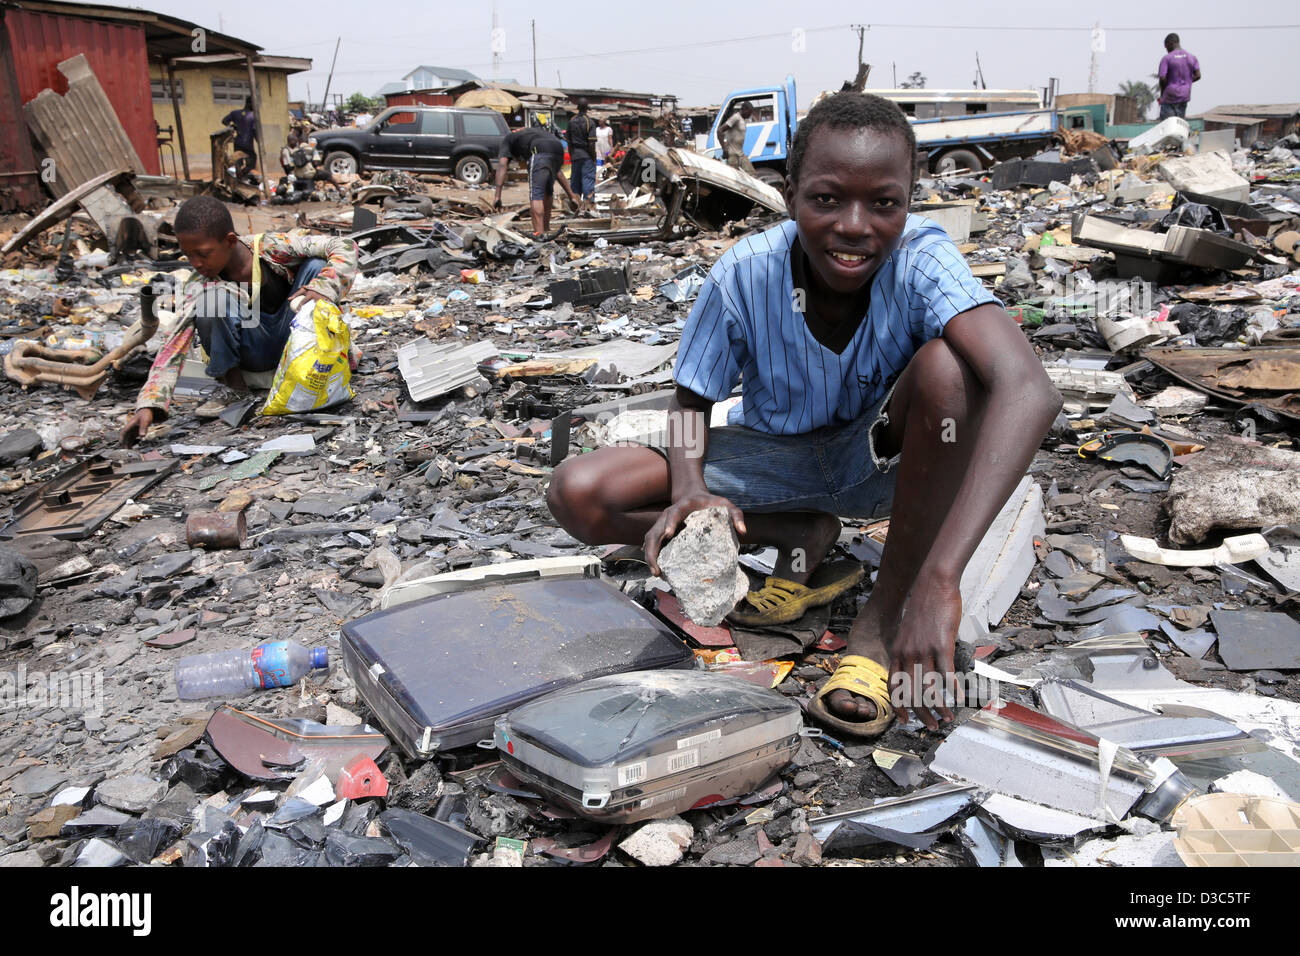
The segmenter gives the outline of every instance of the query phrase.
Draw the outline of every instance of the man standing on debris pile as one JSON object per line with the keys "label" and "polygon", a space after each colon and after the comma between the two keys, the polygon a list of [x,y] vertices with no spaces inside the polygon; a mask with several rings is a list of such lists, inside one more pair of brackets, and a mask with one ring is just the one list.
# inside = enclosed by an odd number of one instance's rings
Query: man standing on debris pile
{"label": "man standing on debris pile", "polygon": [[222,124],[235,130],[234,150],[245,154],[236,171],[236,178],[241,177],[250,172],[257,162],[257,156],[255,143],[256,131],[256,114],[254,113],[252,97],[248,96],[242,110],[233,110],[222,119]]}
{"label": "man standing on debris pile", "polygon": [[1159,120],[1164,120],[1172,116],[1185,117],[1193,82],[1202,79],[1197,58],[1181,48],[1179,35],[1171,33],[1163,40],[1167,54],[1161,59],[1158,72],[1160,95],[1159,99],[1160,107]]}
{"label": "man standing on debris pile", "polygon": [[[667,448],[609,447],[566,461],[553,473],[547,502],[560,524],[585,543],[641,543],[656,574],[660,548],[696,510],[724,506],[743,542],[777,547],[775,572],[731,614],[738,626],[760,627],[789,622],[851,590],[863,575],[857,562],[822,563],[842,533],[839,515],[871,520],[889,513],[891,522],[876,584],[848,634],[846,655],[809,710],[837,732],[867,737],[884,732],[897,708],[915,710],[928,727],[938,727],[925,702],[952,719],[935,688],[951,692],[955,642],[962,611],[959,583],[966,564],[1029,464],[1062,403],[1024,335],[977,279],[940,226],[908,211],[916,174],[914,132],[899,107],[881,98],[847,91],[825,99],[800,123],[789,160],[786,201],[792,220],[740,241],[716,261],[685,325],[675,367],[676,392],[668,408]],[[739,381],[744,395],[725,427],[707,428],[713,404],[727,399]]]}
{"label": "man standing on debris pile", "polygon": [[752,175],[755,170],[746,153],[745,145],[747,122],[752,116],[754,112],[752,105],[746,100],[736,112],[732,113],[721,125],[719,130],[726,162],[731,166],[739,168]]}
{"label": "man standing on debris pile", "polygon": [[571,161],[571,179],[583,201],[588,204],[594,203],[596,142],[596,128],[588,113],[589,104],[585,97],[579,97],[576,102],[578,113],[568,123],[569,150]]}
{"label": "man standing on debris pile", "polygon": [[175,296],[180,305],[177,328],[158,354],[137,400],[136,410],[121,432],[122,445],[129,447],[157,421],[165,420],[182,364],[196,332],[209,359],[206,374],[239,392],[246,390],[242,371],[270,371],[277,367],[289,337],[293,315],[309,300],[322,299],[340,306],[358,272],[359,250],[351,239],[294,232],[237,236],[228,207],[211,196],[199,196],[186,201],[178,211],[173,228],[178,242],[197,274],[207,281],[192,281]]}
{"label": "man standing on debris pile", "polygon": [[513,132],[504,137],[500,149],[495,184],[494,209],[502,209],[501,199],[509,162],[511,158],[527,163],[529,175],[529,191],[533,239],[545,238],[549,232],[553,200],[553,185],[558,181],[575,209],[580,203],[563,172],[564,144],[559,138],[541,128],[528,128]]}

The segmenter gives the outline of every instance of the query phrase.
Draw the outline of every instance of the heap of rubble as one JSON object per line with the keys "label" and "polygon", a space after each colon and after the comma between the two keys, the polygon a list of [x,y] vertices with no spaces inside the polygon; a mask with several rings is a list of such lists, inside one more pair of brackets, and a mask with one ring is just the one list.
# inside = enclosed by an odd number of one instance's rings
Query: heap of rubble
{"label": "heap of rubble", "polygon": [[[956,727],[897,723],[875,743],[805,738],[773,783],[723,803],[623,825],[595,822],[553,805],[472,745],[420,756],[386,745],[364,783],[324,770],[306,745],[288,764],[250,775],[213,721],[234,708],[264,720],[353,728],[359,757],[393,718],[373,709],[342,662],[343,630],[425,579],[509,561],[575,559],[593,553],[558,528],[544,505],[548,473],[565,456],[660,429],[677,341],[706,269],[738,239],[783,213],[775,192],[736,173],[752,213],[740,222],[684,201],[680,167],[659,186],[626,194],[614,178],[601,185],[596,216],[573,217],[560,237],[536,243],[516,229],[518,210],[491,217],[482,200],[430,177],[351,183],[358,205],[304,203],[266,223],[354,235],[364,251],[347,318],[362,352],[352,404],[311,415],[256,417],[256,403],[231,401],[190,362],[171,417],[128,452],[115,441],[151,359],[145,350],[119,364],[90,400],[54,386],[0,381],[0,505],[9,515],[0,548],[0,671],[10,675],[0,747],[0,864],[371,865],[395,864],[998,865],[1012,858],[1089,859],[1118,844],[1129,862],[1179,864],[1164,790],[1148,774],[1162,741],[1201,731],[1220,743],[1213,780],[1182,774],[1190,787],[1300,801],[1300,662],[1296,602],[1300,584],[1300,498],[1291,487],[1300,404],[1299,152],[1295,139],[1232,153],[1058,156],[919,183],[912,210],[940,222],[1026,332],[1067,406],[968,571],[966,638],[975,673],[1000,682],[1001,708],[962,711]],[[27,339],[60,349],[112,350],[138,315],[138,290],[160,271],[183,276],[183,261],[110,261],[101,237],[81,225],[8,255],[0,275],[0,353]],[[828,677],[870,583],[792,624],[762,631],[697,626],[627,549],[596,549],[606,580],[684,639],[701,666],[740,676],[803,706]],[[1077,799],[1098,789],[1095,766],[1078,767],[1078,788],[1025,777],[1004,793],[979,773],[988,738],[1023,705],[1118,743],[1112,820]],[[171,672],[178,657],[274,640],[328,648],[332,666],[292,688],[197,704],[178,700]],[[200,547],[186,521],[210,513],[244,516],[235,547]],[[874,568],[889,524],[846,525],[837,550]],[[1219,716],[1215,727],[1147,726],[1158,703],[1192,705]],[[1049,726],[1022,767],[1061,758],[1063,737]],[[471,635],[512,660],[509,621],[502,632]],[[742,554],[745,572],[760,581],[772,556]],[[274,722],[282,742],[305,725]]]}

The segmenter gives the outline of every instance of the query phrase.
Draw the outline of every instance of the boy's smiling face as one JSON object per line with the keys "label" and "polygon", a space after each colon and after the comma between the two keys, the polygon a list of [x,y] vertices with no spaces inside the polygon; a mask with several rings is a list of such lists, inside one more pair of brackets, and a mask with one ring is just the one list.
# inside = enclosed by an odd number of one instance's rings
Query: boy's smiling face
{"label": "boy's smiling face", "polygon": [[799,169],[799,181],[786,184],[786,201],[790,216],[796,221],[800,243],[821,291],[850,296],[859,292],[894,249],[904,228],[911,191],[912,160],[903,136],[873,129],[822,127],[813,133]]}

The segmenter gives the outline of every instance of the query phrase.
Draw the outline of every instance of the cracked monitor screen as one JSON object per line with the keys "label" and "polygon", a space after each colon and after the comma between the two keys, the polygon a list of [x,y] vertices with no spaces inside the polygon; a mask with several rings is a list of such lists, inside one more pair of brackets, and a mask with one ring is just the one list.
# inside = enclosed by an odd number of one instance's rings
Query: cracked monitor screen
{"label": "cracked monitor screen", "polygon": [[344,665],[385,727],[411,755],[423,755],[490,737],[492,720],[516,706],[551,691],[591,678],[621,672],[692,666],[693,654],[669,627],[610,584],[597,578],[573,577],[496,584],[434,596],[366,616],[343,627]]}

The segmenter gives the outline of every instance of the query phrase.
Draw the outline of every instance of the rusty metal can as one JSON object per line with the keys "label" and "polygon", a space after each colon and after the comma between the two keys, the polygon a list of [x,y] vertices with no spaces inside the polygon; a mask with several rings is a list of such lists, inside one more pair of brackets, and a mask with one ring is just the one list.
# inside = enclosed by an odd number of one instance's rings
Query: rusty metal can
{"label": "rusty metal can", "polygon": [[247,539],[247,527],[244,511],[228,513],[213,512],[205,513],[194,513],[189,516],[186,523],[187,541],[191,547],[226,548],[241,548]]}

